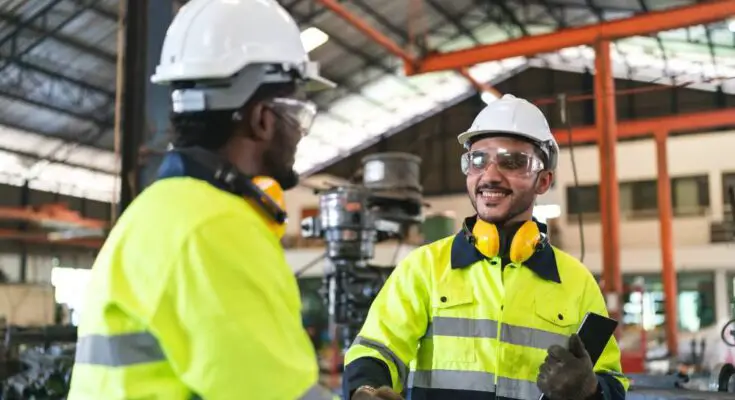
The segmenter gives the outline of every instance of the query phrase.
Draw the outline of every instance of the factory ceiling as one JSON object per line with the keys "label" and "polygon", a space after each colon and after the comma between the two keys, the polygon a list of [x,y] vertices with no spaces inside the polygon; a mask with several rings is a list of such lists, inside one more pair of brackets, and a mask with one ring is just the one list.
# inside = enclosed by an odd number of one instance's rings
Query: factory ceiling
{"label": "factory ceiling", "polygon": [[[0,0],[0,126],[0,182],[18,185],[29,178],[33,188],[104,200],[113,199],[118,162],[113,152],[119,1],[113,0]],[[322,63],[325,75],[339,84],[339,89],[314,96],[321,112],[310,135],[299,145],[296,168],[304,174],[315,173],[360,150],[478,94],[472,84],[460,72],[448,71],[405,77],[401,61],[315,0],[284,0],[280,1],[301,24],[303,40],[312,57]],[[697,1],[673,0],[346,0],[339,3],[399,45],[418,54],[449,51],[491,43],[691,4]],[[612,51],[615,77],[630,81],[678,86],[722,96],[735,92],[735,36],[726,21],[617,40]],[[530,57],[520,57],[475,65],[467,71],[475,81],[496,85],[532,67],[581,74],[594,68],[594,53],[590,47],[582,46]],[[568,91],[561,87],[548,89],[545,93]]]}

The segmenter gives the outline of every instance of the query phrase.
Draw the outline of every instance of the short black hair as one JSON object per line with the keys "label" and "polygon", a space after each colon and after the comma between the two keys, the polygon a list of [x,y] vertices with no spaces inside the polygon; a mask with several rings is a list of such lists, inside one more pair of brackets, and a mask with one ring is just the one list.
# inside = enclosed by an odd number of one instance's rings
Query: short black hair
{"label": "short black hair", "polygon": [[[200,147],[210,150],[221,150],[228,142],[234,133],[237,122],[232,116],[238,109],[230,110],[211,110],[183,113],[171,113],[170,120],[175,133],[173,143],[175,147]],[[296,85],[292,83],[279,83],[275,84],[262,84],[241,108],[248,111],[249,107],[259,102],[283,96],[290,96],[296,92]],[[191,83],[179,83],[174,85],[174,89],[191,87]]]}
{"label": "short black hair", "polygon": [[477,135],[469,139],[466,144],[466,149],[469,150],[473,144],[482,139],[493,137],[505,137],[526,142],[532,145],[534,150],[535,155],[539,157],[542,161],[544,165],[544,170],[551,170],[551,163],[549,158],[545,152],[541,148],[538,143],[531,139],[526,137],[515,134],[502,132],[491,132],[493,133],[488,133]]}

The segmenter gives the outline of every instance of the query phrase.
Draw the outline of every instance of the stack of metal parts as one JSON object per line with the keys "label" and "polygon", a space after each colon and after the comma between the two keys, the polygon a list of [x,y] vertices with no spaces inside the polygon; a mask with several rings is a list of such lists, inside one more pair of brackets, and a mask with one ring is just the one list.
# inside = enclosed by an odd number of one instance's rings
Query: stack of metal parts
{"label": "stack of metal parts", "polygon": [[65,399],[68,392],[73,364],[77,334],[76,327],[70,326],[53,326],[38,328],[24,328],[11,326],[4,329],[5,339],[1,354],[2,400],[31,399]]}
{"label": "stack of metal parts", "polygon": [[381,266],[368,264],[374,256],[376,243],[393,238],[403,241],[411,226],[422,222],[422,188],[419,181],[420,159],[413,155],[401,153],[380,153],[363,158],[363,184],[336,187],[320,193],[319,216],[302,221],[302,233],[303,237],[321,237],[325,239],[330,267],[326,274],[323,294],[327,302],[331,320],[341,328],[341,338],[345,347],[349,346],[366,318],[370,305],[395,265]]}
{"label": "stack of metal parts", "polygon": [[735,366],[727,363],[719,365],[708,374],[691,376],[681,375],[656,376],[650,375],[631,375],[632,384],[627,398],[633,400],[704,400],[735,399]]}

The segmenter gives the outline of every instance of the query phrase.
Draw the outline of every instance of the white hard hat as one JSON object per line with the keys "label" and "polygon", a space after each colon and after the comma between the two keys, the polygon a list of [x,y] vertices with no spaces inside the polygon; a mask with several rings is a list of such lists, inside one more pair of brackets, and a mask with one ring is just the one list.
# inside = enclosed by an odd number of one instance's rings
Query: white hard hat
{"label": "white hard hat", "polygon": [[[155,84],[168,84],[177,82],[210,83],[212,90],[199,90],[198,96],[188,89],[173,94],[175,112],[178,106],[187,111],[201,111],[202,106],[206,109],[223,109],[240,107],[262,83],[289,82],[302,79],[307,90],[331,88],[334,84],[320,76],[317,63],[310,61],[301,41],[299,26],[276,0],[191,0],[180,9],[169,27],[163,44],[160,61],[151,80]],[[232,90],[221,90],[229,83]]]}
{"label": "white hard hat", "polygon": [[490,134],[501,134],[522,137],[537,145],[547,158],[547,169],[555,169],[559,151],[558,145],[541,110],[533,104],[524,99],[518,98],[510,94],[505,94],[500,99],[490,102],[477,116],[469,129],[458,136],[459,143],[465,147],[469,147],[471,139]]}

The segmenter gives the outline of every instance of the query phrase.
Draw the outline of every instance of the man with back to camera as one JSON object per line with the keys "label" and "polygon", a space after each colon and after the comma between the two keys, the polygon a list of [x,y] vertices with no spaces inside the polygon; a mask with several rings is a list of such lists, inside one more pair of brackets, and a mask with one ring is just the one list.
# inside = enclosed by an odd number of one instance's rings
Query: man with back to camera
{"label": "man with back to camera", "polygon": [[604,299],[592,275],[578,260],[550,245],[545,238],[546,226],[531,219],[535,199],[550,189],[558,157],[559,148],[541,111],[526,100],[506,95],[484,107],[469,130],[459,135],[458,140],[467,151],[460,158],[469,196],[477,214],[465,220],[462,229],[458,234],[418,248],[397,266],[374,301],[362,330],[346,354],[344,388],[352,399],[398,399],[401,392],[408,390],[412,400],[433,399],[514,399],[537,400],[542,393],[553,400],[624,399],[628,383],[621,375],[620,354],[615,338],[611,340],[594,368],[576,332],[586,312],[607,315]]}
{"label": "man with back to camera", "polygon": [[294,275],[287,265],[279,240],[284,231],[283,190],[295,186],[298,178],[293,168],[297,143],[309,130],[317,109],[299,95],[308,85],[326,88],[334,85],[318,76],[318,66],[309,60],[301,42],[297,24],[275,0],[190,0],[177,14],[168,30],[153,83],[172,85],[173,120],[176,136],[173,150],[166,155],[159,172],[159,179],[132,202],[111,232],[94,265],[82,319],[69,400],[162,399],[275,399],[331,399],[317,384],[318,370],[315,353],[301,322],[299,290]]}

